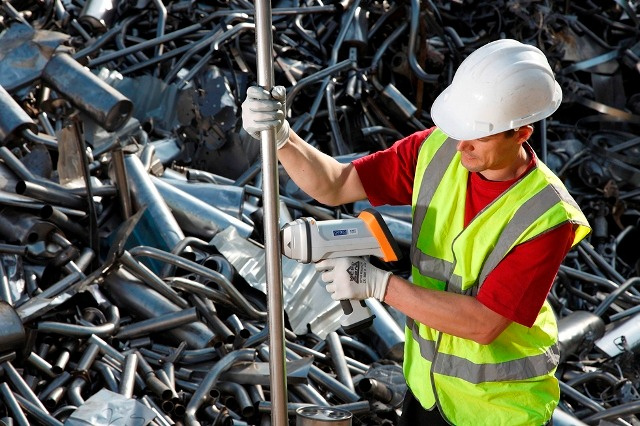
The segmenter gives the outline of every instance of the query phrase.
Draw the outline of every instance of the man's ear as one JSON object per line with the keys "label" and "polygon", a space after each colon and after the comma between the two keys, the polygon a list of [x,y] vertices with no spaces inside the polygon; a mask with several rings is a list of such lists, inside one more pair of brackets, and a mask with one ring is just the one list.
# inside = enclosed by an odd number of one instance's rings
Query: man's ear
{"label": "man's ear", "polygon": [[531,136],[534,130],[533,126],[531,125],[524,125],[526,126],[521,126],[517,131],[517,140],[518,144],[522,144],[528,140]]}

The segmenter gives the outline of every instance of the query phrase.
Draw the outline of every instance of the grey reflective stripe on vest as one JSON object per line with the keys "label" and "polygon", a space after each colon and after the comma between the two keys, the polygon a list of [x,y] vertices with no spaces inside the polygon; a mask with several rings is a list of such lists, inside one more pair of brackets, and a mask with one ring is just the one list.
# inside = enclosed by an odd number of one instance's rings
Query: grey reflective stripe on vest
{"label": "grey reflective stripe on vest", "polygon": [[504,257],[509,249],[513,246],[524,231],[546,212],[560,201],[562,196],[553,185],[547,185],[522,205],[518,209],[501,234],[494,248],[487,258],[479,275],[479,286],[481,286],[488,275],[498,264]]}
{"label": "grey reflective stripe on vest", "polygon": [[412,239],[414,243],[411,246],[410,255],[412,263],[419,270],[422,275],[428,276],[441,281],[447,282],[453,270],[453,264],[444,260],[431,257],[426,255],[419,250],[416,246],[423,221],[425,217],[427,209],[435,192],[452,160],[457,151],[457,141],[448,137],[437,151],[425,169],[419,192],[413,217],[412,230]]}
{"label": "grey reflective stripe on vest", "polygon": [[413,243],[410,254],[412,265],[419,269],[421,275],[430,277],[442,281],[447,282],[453,270],[453,263],[427,255],[420,250]]}
{"label": "grey reflective stripe on vest", "polygon": [[501,363],[483,364],[476,364],[464,358],[453,355],[441,353],[436,353],[435,342],[422,338],[419,333],[418,324],[407,318],[407,326],[411,329],[413,338],[419,345],[421,356],[426,360],[433,363],[432,368],[433,373],[458,378],[474,384],[486,382],[497,382],[515,380],[525,380],[549,374],[559,364],[559,351],[557,343],[544,353],[537,355]]}

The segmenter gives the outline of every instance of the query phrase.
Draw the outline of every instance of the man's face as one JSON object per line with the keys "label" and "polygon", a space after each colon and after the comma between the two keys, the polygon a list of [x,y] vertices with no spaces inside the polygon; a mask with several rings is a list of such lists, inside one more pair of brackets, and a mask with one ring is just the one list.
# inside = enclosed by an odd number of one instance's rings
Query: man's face
{"label": "man's face", "polygon": [[502,170],[509,169],[518,158],[520,153],[521,143],[518,142],[518,132],[504,132],[497,134],[482,138],[470,140],[460,140],[457,146],[457,150],[461,153],[461,162],[463,166],[471,172],[488,172],[491,174]]}

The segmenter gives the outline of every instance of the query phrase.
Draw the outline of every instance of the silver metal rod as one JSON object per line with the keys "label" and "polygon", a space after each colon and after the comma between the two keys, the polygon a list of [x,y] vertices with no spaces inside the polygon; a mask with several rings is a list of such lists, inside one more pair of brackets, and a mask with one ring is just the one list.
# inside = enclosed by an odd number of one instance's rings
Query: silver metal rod
{"label": "silver metal rod", "polygon": [[190,323],[198,321],[199,317],[195,307],[191,307],[180,311],[166,314],[152,318],[132,323],[122,327],[114,337],[121,340],[125,340],[133,337],[137,337],[144,334],[158,332],[178,327]]}
{"label": "silver metal rod", "polygon": [[5,381],[0,384],[0,393],[5,404],[11,414],[17,425],[22,426],[29,426],[29,423],[25,415],[17,401],[13,393]]}
{"label": "silver metal rod", "polygon": [[346,362],[343,348],[338,335],[335,331],[329,333],[327,336],[327,340],[331,356],[338,380],[354,392],[355,390],[353,380]]}
{"label": "silver metal rod", "polygon": [[63,423],[59,421],[49,413],[46,409],[42,409],[39,405],[34,403],[26,398],[16,393],[15,397],[21,407],[39,421],[40,424],[47,426],[63,426]]}
{"label": "silver metal rod", "polygon": [[6,377],[13,387],[21,395],[42,410],[42,411],[47,412],[47,411],[43,404],[37,397],[29,386],[15,368],[11,362],[8,361],[1,364],[2,369],[4,372]]}
{"label": "silver metal rod", "polygon": [[138,357],[135,353],[131,353],[126,356],[121,377],[119,392],[122,395],[128,398],[131,398],[133,394],[135,382],[135,373],[137,368],[138,362]]}
{"label": "silver metal rod", "polygon": [[[265,252],[268,313],[269,343],[271,356],[269,361],[271,375],[270,392],[273,409],[271,415],[272,424],[279,425],[287,424],[287,388],[284,350],[284,321],[282,275],[278,210],[279,206],[279,193],[277,161],[274,130],[261,131],[261,147],[263,170],[263,188]],[[274,83],[273,69],[272,16],[270,0],[256,0],[255,7],[257,76],[259,85],[270,91]]]}

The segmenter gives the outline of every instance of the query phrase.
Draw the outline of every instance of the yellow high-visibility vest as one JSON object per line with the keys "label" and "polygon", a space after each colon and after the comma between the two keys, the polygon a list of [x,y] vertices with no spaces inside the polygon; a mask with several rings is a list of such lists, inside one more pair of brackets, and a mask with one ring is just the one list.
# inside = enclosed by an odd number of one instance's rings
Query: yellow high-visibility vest
{"label": "yellow high-visibility vest", "polygon": [[[456,148],[457,142],[435,129],[420,148],[413,191],[413,241],[411,253],[413,283],[423,287],[475,296],[488,275],[512,248],[567,222],[575,224],[574,246],[591,231],[587,220],[560,180],[540,161],[501,195],[481,211],[465,228],[464,221],[468,171],[462,165]],[[543,425],[550,419],[559,399],[559,388],[554,374],[558,363],[557,326],[551,306],[545,302],[532,328],[512,323],[490,344],[485,345],[437,331],[412,319],[407,320],[404,364],[403,369],[408,384],[418,401],[427,409],[437,406],[448,421],[457,426]]]}

